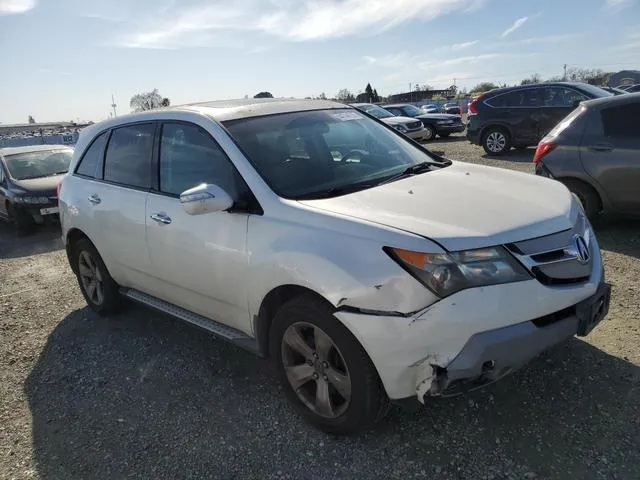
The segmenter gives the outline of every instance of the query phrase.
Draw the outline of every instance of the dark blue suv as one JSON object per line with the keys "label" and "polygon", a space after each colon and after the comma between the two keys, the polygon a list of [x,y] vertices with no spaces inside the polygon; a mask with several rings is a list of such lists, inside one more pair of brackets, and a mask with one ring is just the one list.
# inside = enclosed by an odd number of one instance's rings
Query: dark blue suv
{"label": "dark blue suv", "polygon": [[495,89],[480,95],[470,102],[468,110],[467,137],[473,144],[481,145],[489,155],[500,155],[509,151],[511,147],[522,148],[535,145],[563,119],[583,101],[591,99],[612,96],[612,94],[598,87],[583,83],[559,82]]}

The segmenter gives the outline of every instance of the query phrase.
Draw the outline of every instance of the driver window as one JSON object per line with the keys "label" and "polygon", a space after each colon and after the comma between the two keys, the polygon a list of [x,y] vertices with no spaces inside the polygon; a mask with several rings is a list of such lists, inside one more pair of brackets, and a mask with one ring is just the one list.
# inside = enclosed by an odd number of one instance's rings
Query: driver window
{"label": "driver window", "polygon": [[238,177],[234,167],[221,148],[206,131],[195,125],[179,123],[164,123],[162,129],[160,152],[160,191],[168,194],[179,195],[186,190],[204,183],[215,184],[224,189],[232,198],[237,199],[237,183]]}

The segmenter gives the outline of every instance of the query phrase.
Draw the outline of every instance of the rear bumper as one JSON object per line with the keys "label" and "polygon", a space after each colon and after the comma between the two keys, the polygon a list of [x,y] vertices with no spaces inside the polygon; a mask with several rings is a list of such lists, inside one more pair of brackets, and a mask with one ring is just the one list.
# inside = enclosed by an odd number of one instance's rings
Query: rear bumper
{"label": "rear bumper", "polygon": [[478,131],[470,131],[467,127],[467,131],[466,136],[470,143],[477,145],[480,145],[480,132]]}

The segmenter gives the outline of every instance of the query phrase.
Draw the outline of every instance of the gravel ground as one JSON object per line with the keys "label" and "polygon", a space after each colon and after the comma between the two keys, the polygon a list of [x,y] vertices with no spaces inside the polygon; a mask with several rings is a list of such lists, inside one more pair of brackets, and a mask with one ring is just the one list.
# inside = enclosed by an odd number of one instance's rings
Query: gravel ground
{"label": "gravel ground", "polygon": [[[455,399],[429,401],[427,407],[413,414],[396,407],[375,430],[354,438],[333,438],[310,428],[294,414],[277,386],[269,363],[186,325],[139,307],[108,319],[97,317],[85,307],[55,229],[50,229],[18,241],[0,224],[0,478],[74,479],[79,478],[152,478],[291,479],[372,478],[515,479],[525,478],[638,479],[640,474],[640,351],[640,221],[608,219],[597,224],[608,280],[615,284],[610,316],[586,339],[574,339],[539,358],[523,370],[486,389]],[[498,159],[484,158],[482,149],[471,146],[460,136],[431,143],[431,148],[456,159],[531,172],[532,149]]]}

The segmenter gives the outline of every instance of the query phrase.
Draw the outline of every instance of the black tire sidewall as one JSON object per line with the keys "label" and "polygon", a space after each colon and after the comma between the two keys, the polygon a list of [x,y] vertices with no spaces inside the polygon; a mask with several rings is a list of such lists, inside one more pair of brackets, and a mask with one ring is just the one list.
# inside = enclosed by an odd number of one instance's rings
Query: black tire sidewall
{"label": "black tire sidewall", "polygon": [[[95,312],[101,315],[115,313],[121,308],[122,300],[118,286],[110,275],[102,259],[94,245],[88,239],[81,239],[75,245],[73,249],[73,256],[74,268],[80,289],[89,307]],[[102,277],[104,300],[100,305],[94,303],[87,294],[83,285],[78,269],[80,255],[82,251],[87,251],[96,263]]]}
{"label": "black tire sidewall", "polygon": [[[386,406],[380,403],[387,401],[386,394],[382,388],[376,370],[362,347],[349,330],[332,315],[329,309],[319,302],[307,301],[295,299],[284,305],[274,318],[270,338],[270,352],[287,397],[304,419],[319,429],[331,434],[346,435],[355,433],[372,425],[381,417],[380,410]],[[346,411],[340,417],[333,419],[324,418],[314,413],[305,406],[291,386],[286,376],[281,353],[281,343],[284,332],[292,323],[304,322],[318,326],[329,336],[339,349],[347,366],[351,381],[352,396]]]}

